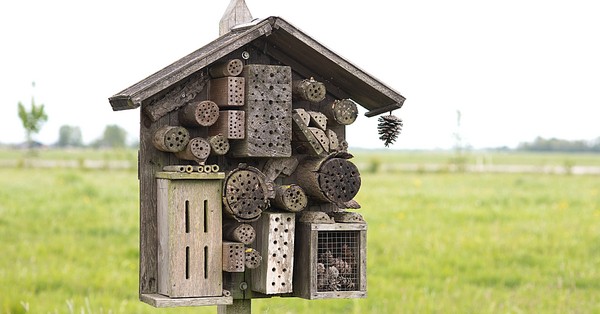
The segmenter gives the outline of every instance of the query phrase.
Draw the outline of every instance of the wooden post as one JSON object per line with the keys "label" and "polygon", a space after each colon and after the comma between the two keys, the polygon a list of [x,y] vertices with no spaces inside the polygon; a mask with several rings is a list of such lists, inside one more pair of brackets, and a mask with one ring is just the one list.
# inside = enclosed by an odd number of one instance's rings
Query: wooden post
{"label": "wooden post", "polygon": [[228,33],[231,29],[233,27],[240,24],[251,22],[253,18],[244,0],[232,0],[226,10],[219,24],[219,35],[221,36]]}
{"label": "wooden post", "polygon": [[218,314],[250,314],[251,312],[251,300],[249,299],[234,299],[233,304],[231,305],[219,305],[218,308]]}

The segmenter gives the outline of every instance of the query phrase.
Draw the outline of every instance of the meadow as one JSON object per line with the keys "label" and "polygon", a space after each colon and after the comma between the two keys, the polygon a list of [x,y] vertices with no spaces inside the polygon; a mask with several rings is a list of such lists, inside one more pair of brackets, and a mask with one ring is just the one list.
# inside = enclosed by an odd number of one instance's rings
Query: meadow
{"label": "meadow", "polygon": [[[355,163],[361,164],[363,183],[357,199],[363,208],[359,211],[368,222],[368,299],[310,301],[293,298],[277,298],[253,301],[253,313],[600,313],[600,176],[544,174],[396,171],[386,170],[385,165],[403,163],[447,163],[449,156],[436,154],[388,153],[382,154],[359,152]],[[127,170],[2,167],[0,174],[0,313],[217,313],[216,307],[169,309],[158,310],[138,301],[138,182],[135,167]],[[511,164],[554,163],[561,165],[567,157],[570,165],[599,165],[600,156],[557,155],[495,156],[494,161],[505,157]],[[98,152],[105,159],[131,159],[135,151],[122,153]],[[67,154],[42,152],[37,158],[72,158]],[[88,152],[74,158],[80,159],[95,155]],[[2,152],[0,159],[11,154]]]}

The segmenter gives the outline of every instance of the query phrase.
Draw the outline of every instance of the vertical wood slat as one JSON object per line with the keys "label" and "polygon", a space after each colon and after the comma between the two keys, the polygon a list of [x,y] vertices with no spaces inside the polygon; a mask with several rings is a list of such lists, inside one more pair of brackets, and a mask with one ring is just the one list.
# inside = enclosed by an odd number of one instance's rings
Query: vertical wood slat
{"label": "vertical wood slat", "polygon": [[213,179],[201,180],[175,180],[175,178],[185,178],[180,174],[173,174],[172,178],[165,179],[161,178],[157,179],[157,193],[159,246],[158,251],[158,292],[171,297],[210,297],[222,295],[222,241],[221,237],[222,229],[222,205],[220,200],[222,181]]}

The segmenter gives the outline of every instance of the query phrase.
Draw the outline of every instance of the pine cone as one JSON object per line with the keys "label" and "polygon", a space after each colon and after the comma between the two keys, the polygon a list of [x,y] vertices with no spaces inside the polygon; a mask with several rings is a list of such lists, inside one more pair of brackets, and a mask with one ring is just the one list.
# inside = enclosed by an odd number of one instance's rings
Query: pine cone
{"label": "pine cone", "polygon": [[387,116],[382,116],[378,118],[378,132],[380,136],[379,138],[384,141],[384,145],[387,147],[395,142],[401,131],[403,125],[403,121],[399,118],[391,114]]}

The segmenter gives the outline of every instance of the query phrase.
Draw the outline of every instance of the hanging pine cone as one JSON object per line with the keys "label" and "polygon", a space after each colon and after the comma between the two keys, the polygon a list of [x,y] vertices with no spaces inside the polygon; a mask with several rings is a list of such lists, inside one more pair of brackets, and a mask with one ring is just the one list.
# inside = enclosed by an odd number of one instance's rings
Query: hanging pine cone
{"label": "hanging pine cone", "polygon": [[382,116],[378,118],[378,132],[380,136],[379,138],[384,141],[384,145],[387,147],[395,142],[401,131],[403,125],[403,121],[399,118],[391,114],[387,116]]}

